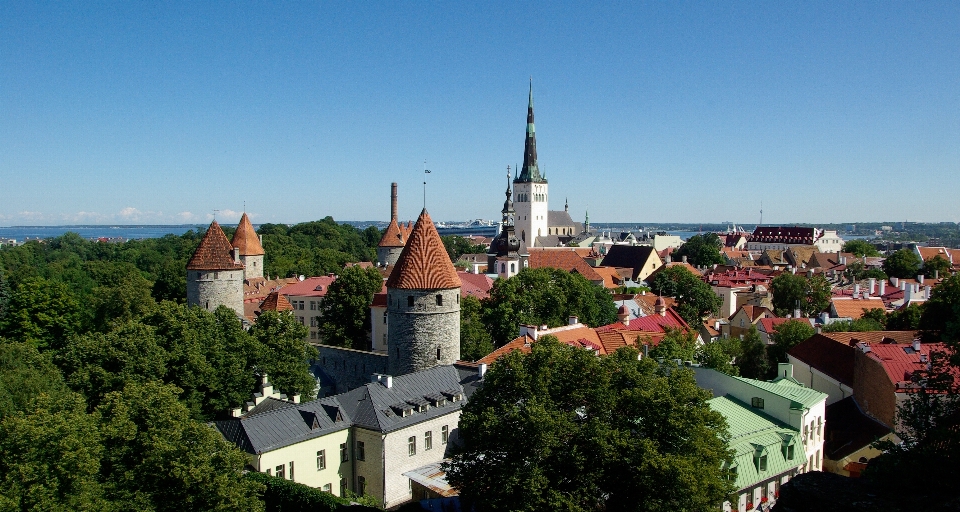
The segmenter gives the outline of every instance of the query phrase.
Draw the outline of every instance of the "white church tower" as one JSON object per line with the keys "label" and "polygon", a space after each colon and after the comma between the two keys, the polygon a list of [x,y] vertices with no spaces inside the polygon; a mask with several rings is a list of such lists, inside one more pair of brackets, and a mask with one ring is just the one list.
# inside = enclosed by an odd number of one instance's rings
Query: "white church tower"
{"label": "white church tower", "polygon": [[529,247],[535,246],[536,237],[548,235],[548,182],[540,173],[537,160],[532,83],[531,79],[528,104],[527,121],[523,166],[514,181],[515,227],[517,236]]}

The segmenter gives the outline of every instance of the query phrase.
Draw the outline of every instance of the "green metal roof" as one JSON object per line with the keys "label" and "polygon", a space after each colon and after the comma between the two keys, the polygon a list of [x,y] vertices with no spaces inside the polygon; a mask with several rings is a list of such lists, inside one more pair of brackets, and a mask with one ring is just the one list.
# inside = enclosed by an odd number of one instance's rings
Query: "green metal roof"
{"label": "green metal roof", "polygon": [[[804,463],[806,456],[799,431],[766,415],[727,395],[708,400],[711,409],[723,415],[727,422],[730,436],[730,449],[734,451],[735,464],[737,472],[735,484],[738,490],[750,488],[772,477],[786,472]],[[756,456],[759,452],[766,455],[766,471],[759,471]],[[784,454],[784,444],[794,446],[794,458],[786,460]]]}
{"label": "green metal roof", "polygon": [[806,387],[792,379],[782,378],[771,382],[745,378],[741,377],[732,377],[734,378],[792,401],[794,408],[809,408],[826,399],[828,395],[813,389]]}

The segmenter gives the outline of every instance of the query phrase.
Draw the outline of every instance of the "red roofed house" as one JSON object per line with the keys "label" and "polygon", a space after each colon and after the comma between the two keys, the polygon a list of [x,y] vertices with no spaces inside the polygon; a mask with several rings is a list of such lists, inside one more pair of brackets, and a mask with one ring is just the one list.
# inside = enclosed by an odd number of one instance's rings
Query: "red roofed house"
{"label": "red roofed house", "polygon": [[529,255],[528,264],[530,268],[541,268],[546,267],[562,269],[572,273],[575,272],[581,275],[589,281],[600,286],[604,286],[604,277],[600,274],[592,267],[580,256],[574,251],[561,248],[556,249],[538,248],[529,248]]}
{"label": "red roofed house", "polygon": [[738,337],[746,334],[752,326],[756,326],[759,321],[764,318],[776,318],[776,315],[769,309],[764,307],[745,305],[740,307],[734,315],[730,317],[729,326],[729,337]]}
{"label": "red roofed house", "polygon": [[283,287],[278,291],[289,301],[293,308],[293,314],[302,325],[308,326],[309,332],[306,341],[316,344],[320,342],[319,326],[322,310],[322,300],[331,285],[336,279],[336,275],[330,273],[326,276],[306,278]]}
{"label": "red roofed house", "polygon": [[860,319],[866,311],[873,309],[878,309],[885,310],[885,305],[882,299],[878,298],[863,299],[859,298],[834,297],[831,299],[830,314],[833,318],[850,318],[854,320]]}

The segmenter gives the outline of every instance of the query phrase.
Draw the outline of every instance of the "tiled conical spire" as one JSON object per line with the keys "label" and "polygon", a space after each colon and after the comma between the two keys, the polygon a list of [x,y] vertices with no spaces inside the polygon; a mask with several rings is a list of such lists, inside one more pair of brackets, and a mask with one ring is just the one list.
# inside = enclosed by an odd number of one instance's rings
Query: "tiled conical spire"
{"label": "tiled conical spire", "polygon": [[188,262],[186,268],[190,270],[235,270],[244,268],[243,264],[233,258],[233,247],[218,223],[214,220],[210,225],[194,254]]}
{"label": "tiled conical spire", "polygon": [[240,220],[240,222],[231,242],[232,246],[239,249],[239,256],[257,256],[266,254],[264,250],[257,234],[247,214],[244,212]]}
{"label": "tiled conical spire", "polygon": [[425,208],[410,232],[405,246],[386,284],[387,288],[402,289],[423,289],[427,290],[461,288],[461,282],[430,216]]}

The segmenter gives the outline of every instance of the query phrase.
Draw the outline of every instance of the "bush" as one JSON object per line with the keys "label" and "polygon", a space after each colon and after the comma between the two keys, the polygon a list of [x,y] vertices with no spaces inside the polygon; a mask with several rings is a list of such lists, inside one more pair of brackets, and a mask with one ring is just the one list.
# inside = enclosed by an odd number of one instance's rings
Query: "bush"
{"label": "bush", "polygon": [[266,512],[310,512],[337,511],[342,506],[349,505],[348,501],[317,489],[288,480],[268,475],[263,473],[253,471],[246,473],[245,477],[265,486],[265,490],[262,496],[265,506]]}

